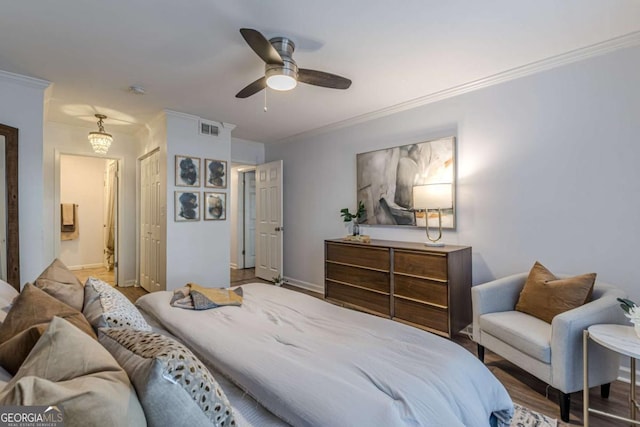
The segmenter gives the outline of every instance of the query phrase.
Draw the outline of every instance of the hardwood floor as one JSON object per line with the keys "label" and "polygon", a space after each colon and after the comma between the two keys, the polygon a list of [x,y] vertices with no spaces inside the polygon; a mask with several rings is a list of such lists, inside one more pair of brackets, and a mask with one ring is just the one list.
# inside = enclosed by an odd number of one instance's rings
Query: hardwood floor
{"label": "hardwood floor", "polygon": [[[570,423],[561,422],[558,404],[558,391],[548,388],[546,384],[492,352],[485,350],[485,364],[505,387],[509,393],[513,401],[550,417],[558,419],[558,427],[566,426],[583,425],[583,417],[582,392],[571,393],[571,400]],[[607,400],[600,396],[600,387],[589,389],[590,407],[623,416],[629,416],[628,396],[629,384],[618,381],[611,384],[610,396]],[[615,426],[624,426],[629,424],[612,420],[592,413],[589,418],[589,425],[594,427]],[[471,352],[476,355],[476,344],[465,335],[456,335],[453,340]]]}
{"label": "hardwood floor", "polygon": [[111,286],[115,286],[115,279],[113,270],[109,271],[104,267],[100,267],[96,268],[86,268],[78,270],[73,270],[73,272],[84,285],[88,277],[94,277],[99,279],[111,285]]}
{"label": "hardwood floor", "polygon": [[85,283],[88,277],[95,277],[113,286],[125,295],[130,301],[134,302],[141,296],[147,294],[147,291],[140,287],[125,287],[115,286],[115,279],[113,270],[109,271],[104,267],[100,267],[98,268],[89,268],[78,270],[74,270],[73,272],[82,283]]}
{"label": "hardwood floor", "polygon": [[[485,364],[490,370],[506,388],[514,402],[558,420],[558,427],[583,425],[582,404],[582,392],[571,394],[571,402],[570,423],[564,423],[560,420],[557,391],[547,387],[546,384],[490,351],[486,349],[485,356]],[[600,397],[600,387],[590,389],[590,407],[623,416],[629,416],[628,401],[629,385],[620,381],[615,381],[611,386],[610,396],[607,400]],[[255,277],[255,270],[253,268],[240,270],[230,269],[231,287],[253,282],[271,283]],[[91,269],[73,271],[83,283],[90,276],[97,277],[113,285],[113,272],[110,279],[108,272]],[[629,423],[608,419],[593,413],[590,417],[590,426],[596,427],[615,426],[625,426]],[[147,293],[142,287],[115,287],[134,303],[141,296]],[[476,356],[476,344],[465,335],[459,334],[452,339]],[[286,284],[282,287],[323,299],[323,295]]]}

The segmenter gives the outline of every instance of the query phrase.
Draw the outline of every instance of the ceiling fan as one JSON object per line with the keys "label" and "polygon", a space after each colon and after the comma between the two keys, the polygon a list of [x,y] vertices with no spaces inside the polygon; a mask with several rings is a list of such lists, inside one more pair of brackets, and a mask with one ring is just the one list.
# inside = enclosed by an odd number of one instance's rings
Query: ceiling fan
{"label": "ceiling fan", "polygon": [[267,86],[275,90],[284,91],[294,89],[298,82],[329,88],[340,89],[350,88],[351,80],[337,75],[315,70],[299,68],[292,57],[295,46],[292,40],[285,37],[277,37],[267,40],[258,30],[243,28],[239,31],[247,43],[265,63],[265,75],[248,85],[236,94],[236,98],[246,98],[266,88]]}

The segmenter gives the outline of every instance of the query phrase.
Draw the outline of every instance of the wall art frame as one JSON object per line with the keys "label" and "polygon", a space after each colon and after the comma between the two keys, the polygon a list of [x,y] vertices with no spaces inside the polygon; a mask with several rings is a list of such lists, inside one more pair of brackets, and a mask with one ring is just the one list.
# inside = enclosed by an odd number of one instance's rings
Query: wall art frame
{"label": "wall art frame", "polygon": [[360,222],[371,225],[425,227],[428,223],[429,227],[438,227],[438,211],[415,212],[413,204],[413,186],[440,183],[452,183],[453,208],[442,210],[442,227],[446,229],[455,229],[456,225],[455,217],[456,207],[455,187],[456,181],[456,140],[455,135],[437,139],[414,143],[357,154],[356,159],[357,187],[357,201],[362,201],[366,209],[366,219]]}
{"label": "wall art frame", "polygon": [[200,187],[200,158],[191,156],[179,155],[175,155],[175,186],[180,187]]}
{"label": "wall art frame", "polygon": [[227,178],[228,174],[227,169],[227,161],[222,160],[210,159],[204,159],[204,175],[205,177],[204,186],[210,188],[227,188]]}
{"label": "wall art frame", "polygon": [[226,193],[220,192],[204,192],[203,215],[204,220],[226,220],[226,216],[227,202]]}
{"label": "wall art frame", "polygon": [[191,222],[200,221],[200,191],[175,191],[174,212],[174,222]]}

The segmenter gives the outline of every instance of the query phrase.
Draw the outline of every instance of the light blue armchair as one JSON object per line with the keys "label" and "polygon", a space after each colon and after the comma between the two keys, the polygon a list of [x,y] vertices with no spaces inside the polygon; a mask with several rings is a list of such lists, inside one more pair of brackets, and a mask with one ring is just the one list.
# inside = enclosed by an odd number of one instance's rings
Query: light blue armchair
{"label": "light blue armchair", "polygon": [[[628,324],[615,298],[625,297],[625,293],[613,286],[598,282],[594,286],[592,301],[582,306],[555,316],[550,324],[514,309],[529,273],[521,273],[472,287],[473,327],[473,339],[478,345],[478,357],[483,362],[485,347],[560,391],[559,403],[562,421],[569,422],[570,393],[583,390],[583,363],[582,336],[583,330],[594,324]],[[590,341],[589,346],[589,384],[593,386],[601,385],[601,396],[608,397],[610,383],[618,377],[619,355]]]}

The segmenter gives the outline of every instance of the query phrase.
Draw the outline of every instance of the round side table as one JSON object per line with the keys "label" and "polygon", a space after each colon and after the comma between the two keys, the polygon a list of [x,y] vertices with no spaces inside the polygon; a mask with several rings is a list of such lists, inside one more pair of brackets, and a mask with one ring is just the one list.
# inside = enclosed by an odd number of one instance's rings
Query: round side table
{"label": "round side table", "polygon": [[[636,399],[636,359],[640,358],[640,339],[636,334],[633,326],[628,326],[613,324],[602,324],[598,325],[593,325],[583,332],[583,410],[584,426],[588,427],[589,423],[589,413],[594,413],[615,419],[629,422],[640,426],[640,422],[635,420],[638,406]],[[602,411],[597,410],[589,407],[588,364],[588,341],[589,339],[606,348],[616,352],[622,355],[630,357],[630,419]]]}

